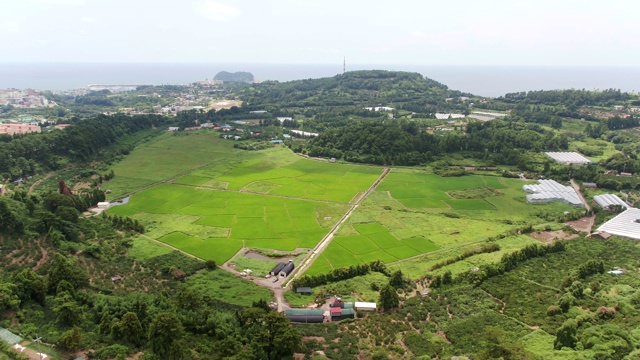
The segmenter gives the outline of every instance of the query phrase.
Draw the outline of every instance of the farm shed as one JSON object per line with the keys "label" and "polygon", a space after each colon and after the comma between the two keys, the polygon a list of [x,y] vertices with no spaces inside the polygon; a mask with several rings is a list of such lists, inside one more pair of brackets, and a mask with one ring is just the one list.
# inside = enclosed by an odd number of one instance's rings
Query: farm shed
{"label": "farm shed", "polygon": [[97,205],[98,208],[101,209],[107,209],[109,207],[110,203],[108,202],[98,202]]}
{"label": "farm shed", "polygon": [[342,314],[341,312],[340,320],[350,318],[351,319],[355,318],[355,310],[352,308],[344,308],[346,309],[342,309]]}
{"label": "farm shed", "polygon": [[280,271],[278,275],[283,278],[289,276],[294,269],[295,267],[292,261],[290,259],[289,261]]}
{"label": "farm shed", "polygon": [[522,189],[530,195],[526,196],[528,202],[533,203],[544,203],[556,201],[563,202],[575,207],[583,207],[584,205],[576,191],[570,186],[565,186],[553,180],[539,180],[538,184],[524,185]]}
{"label": "farm shed", "polygon": [[296,293],[301,294],[305,294],[307,295],[312,293],[312,291],[310,287],[299,287],[296,289]]}
{"label": "farm shed", "polygon": [[598,188],[596,183],[586,182],[585,182],[582,184],[584,188],[589,189],[596,189]]}
{"label": "farm shed", "polygon": [[575,152],[546,152],[545,154],[553,159],[557,162],[566,165],[583,165],[591,163],[591,160],[590,160],[579,153]]}
{"label": "farm shed", "polygon": [[277,139],[269,141],[273,144],[279,144],[283,143],[283,140]]}
{"label": "farm shed", "polygon": [[280,272],[286,265],[285,263],[280,262],[270,271],[270,275],[272,275],[274,276],[279,274]]}
{"label": "farm shed", "polygon": [[615,194],[605,194],[601,195],[594,196],[594,200],[601,208],[609,210],[611,206],[617,206],[615,205],[621,206],[625,208],[629,208],[629,205],[621,199]]}
{"label": "farm shed", "polygon": [[339,318],[342,314],[342,309],[338,307],[332,307],[330,310],[330,314],[333,321],[334,319],[335,318]]}
{"label": "farm shed", "polygon": [[289,320],[293,322],[308,323],[322,323],[324,320],[324,314],[323,310],[301,309],[289,309],[285,311],[285,315]]}
{"label": "farm shed", "polygon": [[359,311],[375,311],[377,307],[376,304],[377,303],[367,302],[355,302],[355,309]]}
{"label": "farm shed", "polygon": [[599,232],[606,232],[613,235],[640,240],[640,209],[632,208],[628,208],[627,210],[600,226],[597,230]]}

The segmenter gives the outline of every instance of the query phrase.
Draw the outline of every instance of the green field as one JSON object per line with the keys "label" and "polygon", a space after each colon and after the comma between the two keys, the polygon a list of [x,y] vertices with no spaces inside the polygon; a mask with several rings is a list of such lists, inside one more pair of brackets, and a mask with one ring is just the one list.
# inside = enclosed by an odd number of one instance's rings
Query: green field
{"label": "green field", "polygon": [[[335,239],[309,269],[309,275],[325,272],[349,262],[363,263],[377,259],[392,264],[399,262],[397,267],[415,278],[422,277],[437,260],[454,256],[466,250],[476,247],[488,239],[524,226],[548,223],[549,214],[561,215],[572,208],[562,204],[531,205],[526,202],[522,187],[526,182],[494,176],[441,177],[435,174],[407,169],[394,169],[372,194],[357,209],[339,231]],[[498,244],[504,249],[515,250],[536,240],[524,236],[515,238],[511,237],[499,240]],[[482,254],[455,265],[455,270],[472,268],[476,259],[493,260],[493,254]]]}
{"label": "green field", "polygon": [[[206,260],[214,260],[219,263],[227,261],[242,247],[248,247],[290,251],[296,248],[313,248],[347,209],[347,204],[366,190],[379,176],[381,168],[330,163],[301,158],[284,147],[276,147],[258,152],[233,149],[228,141],[221,140],[213,133],[203,131],[181,136],[163,135],[154,141],[140,147],[113,168],[117,176],[105,186],[112,189],[114,197],[133,192],[127,204],[110,208],[109,213],[132,217],[141,221],[147,229],[146,236]],[[159,148],[172,149],[166,152]]]}

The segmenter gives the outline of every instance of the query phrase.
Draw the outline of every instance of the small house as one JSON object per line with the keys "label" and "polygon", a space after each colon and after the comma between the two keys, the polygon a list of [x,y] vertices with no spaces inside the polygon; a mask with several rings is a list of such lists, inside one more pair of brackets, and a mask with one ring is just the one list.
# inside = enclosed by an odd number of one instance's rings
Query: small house
{"label": "small house", "polygon": [[586,182],[585,182],[581,185],[583,185],[583,188],[588,189],[596,189],[598,188],[596,183]]}
{"label": "small house", "polygon": [[293,271],[295,267],[293,262],[291,261],[293,260],[289,260],[289,261],[280,271],[278,275],[283,278],[284,278],[290,275]]}
{"label": "small house", "polygon": [[270,275],[277,276],[280,272],[286,265],[285,263],[280,262],[270,271]]}
{"label": "small house", "polygon": [[297,295],[298,294],[309,295],[313,292],[312,291],[310,287],[298,287],[296,290]]}
{"label": "small house", "polygon": [[177,131],[181,128],[177,127],[168,127],[168,131],[172,132]]}
{"label": "small house", "polygon": [[632,173],[626,172],[620,172],[619,175],[625,177],[632,177],[633,175]]}

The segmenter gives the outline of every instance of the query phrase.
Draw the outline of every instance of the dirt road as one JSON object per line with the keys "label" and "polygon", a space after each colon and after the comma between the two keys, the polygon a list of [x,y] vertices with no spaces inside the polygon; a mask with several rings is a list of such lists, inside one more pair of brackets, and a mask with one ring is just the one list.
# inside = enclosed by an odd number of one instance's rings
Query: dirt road
{"label": "dirt road", "polygon": [[571,185],[575,190],[580,198],[584,204],[587,211],[590,211],[590,207],[588,203],[585,199],[581,192],[579,185],[573,179],[570,180]]}

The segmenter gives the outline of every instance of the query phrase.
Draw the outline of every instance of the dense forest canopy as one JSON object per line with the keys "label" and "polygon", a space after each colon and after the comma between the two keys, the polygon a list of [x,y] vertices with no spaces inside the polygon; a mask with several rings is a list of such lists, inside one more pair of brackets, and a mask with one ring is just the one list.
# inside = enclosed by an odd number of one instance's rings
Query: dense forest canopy
{"label": "dense forest canopy", "polygon": [[269,81],[258,84],[241,92],[240,95],[247,105],[255,107],[267,107],[271,106],[284,107],[347,106],[374,106],[398,102],[421,101],[425,99],[440,99],[443,103],[445,98],[453,96],[460,96],[461,92],[449,90],[447,86],[416,73],[376,70],[371,71],[353,71],[327,78],[317,79],[299,80],[281,83],[276,81]]}

